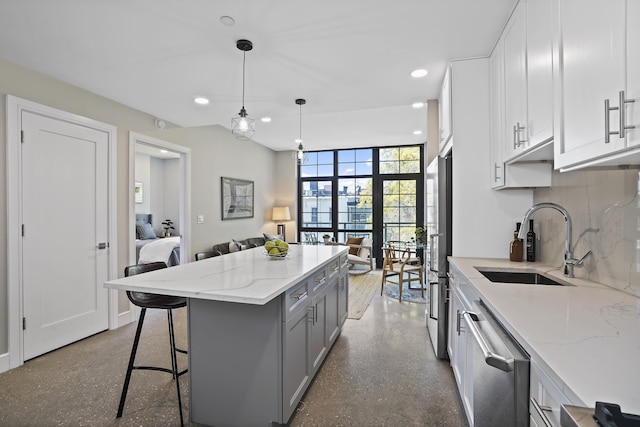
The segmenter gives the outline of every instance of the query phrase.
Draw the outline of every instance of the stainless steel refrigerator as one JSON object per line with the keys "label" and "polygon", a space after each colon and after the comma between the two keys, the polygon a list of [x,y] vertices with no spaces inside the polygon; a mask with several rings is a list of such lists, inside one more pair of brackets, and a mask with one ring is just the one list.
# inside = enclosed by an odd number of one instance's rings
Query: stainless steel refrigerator
{"label": "stainless steel refrigerator", "polygon": [[452,249],[451,231],[452,227],[451,213],[452,201],[451,191],[452,177],[452,153],[443,158],[439,156],[428,165],[426,172],[426,225],[429,238],[429,244],[427,253],[428,261],[428,302],[426,310],[426,324],[436,356],[441,359],[447,359],[448,299],[448,280],[447,276],[448,266],[447,256],[451,255]]}

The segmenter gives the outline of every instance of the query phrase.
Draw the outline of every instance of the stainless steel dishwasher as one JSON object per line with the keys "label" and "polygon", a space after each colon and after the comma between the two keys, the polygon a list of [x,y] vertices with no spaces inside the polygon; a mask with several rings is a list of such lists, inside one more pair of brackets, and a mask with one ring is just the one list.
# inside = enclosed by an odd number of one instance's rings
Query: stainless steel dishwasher
{"label": "stainless steel dishwasher", "polygon": [[490,427],[503,426],[524,427],[529,426],[529,356],[524,350],[499,323],[482,301],[473,301],[472,311],[464,311],[462,315],[473,338],[473,342],[466,345],[473,345],[473,364],[472,368],[473,378],[473,411],[474,427]]}

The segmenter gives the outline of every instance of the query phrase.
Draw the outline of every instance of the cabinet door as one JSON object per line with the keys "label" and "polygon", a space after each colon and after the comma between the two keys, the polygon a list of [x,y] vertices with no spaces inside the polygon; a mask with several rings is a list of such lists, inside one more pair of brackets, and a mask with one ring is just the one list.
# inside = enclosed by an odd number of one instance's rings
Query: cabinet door
{"label": "cabinet door", "polygon": [[348,317],[348,293],[349,287],[348,278],[348,273],[345,273],[340,276],[338,287],[338,305],[339,323],[340,329]]}
{"label": "cabinet door", "polygon": [[627,0],[627,49],[626,53],[627,59],[627,82],[626,99],[635,99],[635,103],[630,103],[625,106],[626,122],[629,125],[635,126],[635,128],[627,131],[627,146],[636,146],[640,145],[640,24],[637,19],[640,15],[640,2],[636,0]]}
{"label": "cabinet door", "polygon": [[289,419],[296,407],[312,377],[310,359],[310,351],[311,345],[310,341],[311,323],[313,320],[313,314],[309,305],[308,309],[301,309],[284,324],[283,345],[283,411],[285,420]]}
{"label": "cabinet door", "polygon": [[505,101],[505,134],[504,159],[506,161],[518,154],[525,148],[528,134],[527,117],[527,92],[526,69],[526,28],[524,3],[520,2],[516,8],[503,33],[504,45],[504,79]]}
{"label": "cabinet door", "polygon": [[446,73],[444,79],[439,101],[439,115],[440,135],[439,150],[441,154],[444,154],[445,148],[451,137],[452,132],[451,113],[451,79],[450,68],[448,68]]}
{"label": "cabinet door", "polygon": [[327,321],[327,297],[328,287],[324,287],[312,300],[312,316],[310,336],[311,344],[310,354],[311,370],[312,376],[316,373],[327,353],[328,347]]}
{"label": "cabinet door", "polygon": [[332,344],[339,334],[340,328],[339,301],[340,286],[341,282],[340,277],[336,276],[331,281],[328,286],[326,300],[326,321],[327,341]]}
{"label": "cabinet door", "polygon": [[553,138],[553,93],[552,52],[553,42],[552,19],[552,0],[526,0],[526,51],[527,77],[528,149]]}
{"label": "cabinet door", "polygon": [[505,186],[505,178],[503,157],[504,133],[505,128],[504,121],[504,67],[503,43],[501,39],[496,46],[489,61],[490,67],[490,100],[491,122],[491,188],[499,188]]}
{"label": "cabinet door", "polygon": [[605,114],[605,100],[609,99],[611,107],[618,106],[618,94],[625,86],[625,0],[554,0],[554,12],[556,16],[558,34],[555,38],[558,45],[554,47],[554,84],[555,98],[554,107],[555,167],[560,168],[598,157],[625,148],[624,140],[612,134],[609,143],[605,143],[605,118],[609,120],[611,131],[617,131],[619,120],[618,111],[610,111]]}

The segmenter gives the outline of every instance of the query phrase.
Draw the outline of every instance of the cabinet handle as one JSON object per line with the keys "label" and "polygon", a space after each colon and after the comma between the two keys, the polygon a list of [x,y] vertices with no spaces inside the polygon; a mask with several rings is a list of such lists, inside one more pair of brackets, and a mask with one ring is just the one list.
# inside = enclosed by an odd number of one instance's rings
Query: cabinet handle
{"label": "cabinet handle", "polygon": [[499,169],[502,167],[498,165],[499,164],[494,162],[494,182],[500,181],[501,177],[498,176],[498,169]]}
{"label": "cabinet handle", "polygon": [[456,324],[456,328],[457,334],[459,337],[461,330],[460,331],[461,326],[461,321],[460,310],[457,310],[457,312],[456,317],[457,315]]}
{"label": "cabinet handle", "polygon": [[307,319],[308,323],[314,324],[315,322],[315,306],[313,305],[309,307],[307,307],[308,312],[312,313],[311,314],[310,318]]}
{"label": "cabinet handle", "polygon": [[625,91],[623,90],[619,92],[619,138],[625,138],[626,130],[634,129],[635,127],[634,125],[626,126],[626,113],[625,104],[629,103],[633,103],[636,101],[633,99],[625,99]]}
{"label": "cabinet handle", "polygon": [[526,141],[525,139],[521,139],[520,133],[526,128],[519,123],[518,121],[517,123],[514,127],[514,149],[523,145]]}
{"label": "cabinet handle", "polygon": [[542,406],[538,404],[537,400],[533,397],[532,396],[530,400],[536,411],[542,420],[545,426],[546,427],[553,427],[553,425],[544,412],[545,411],[552,412],[552,408],[547,406]]}
{"label": "cabinet handle", "polygon": [[295,299],[300,300],[304,298],[308,295],[308,292],[306,291],[302,293],[297,295],[292,295],[292,298],[297,298]]}
{"label": "cabinet handle", "polygon": [[326,277],[323,276],[323,277],[319,279],[317,278],[315,278],[315,282],[318,284],[321,284],[325,282],[326,281]]}
{"label": "cabinet handle", "polygon": [[610,111],[614,111],[620,109],[617,107],[610,107],[610,102],[609,98],[604,100],[605,110],[605,141],[604,141],[606,144],[610,143],[610,135],[613,135],[621,133],[617,131],[610,131]]}

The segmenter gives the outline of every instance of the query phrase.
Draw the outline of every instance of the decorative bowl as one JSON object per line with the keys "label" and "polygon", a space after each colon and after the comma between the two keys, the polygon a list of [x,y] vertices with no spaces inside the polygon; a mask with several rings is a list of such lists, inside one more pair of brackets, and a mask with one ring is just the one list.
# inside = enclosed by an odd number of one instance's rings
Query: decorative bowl
{"label": "decorative bowl", "polygon": [[283,246],[273,245],[267,251],[266,247],[263,248],[263,252],[268,259],[275,260],[281,260],[287,258],[291,252],[291,249],[287,246]]}

